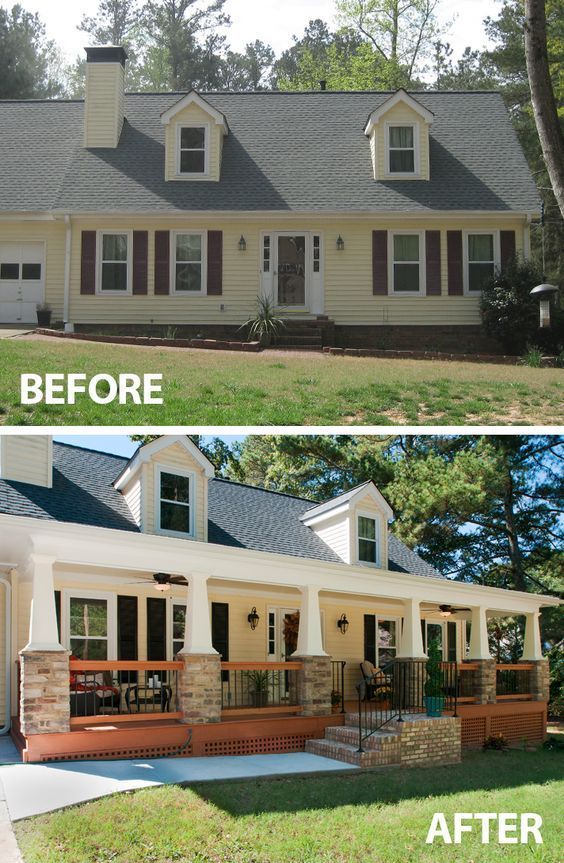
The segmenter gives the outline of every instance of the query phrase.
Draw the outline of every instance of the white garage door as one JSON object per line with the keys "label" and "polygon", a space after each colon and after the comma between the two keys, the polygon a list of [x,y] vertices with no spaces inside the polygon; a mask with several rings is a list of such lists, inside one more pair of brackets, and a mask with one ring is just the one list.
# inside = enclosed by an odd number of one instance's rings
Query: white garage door
{"label": "white garage door", "polygon": [[37,322],[36,305],[44,301],[44,244],[40,242],[26,242],[22,243],[0,243],[0,323],[15,323],[30,324]]}

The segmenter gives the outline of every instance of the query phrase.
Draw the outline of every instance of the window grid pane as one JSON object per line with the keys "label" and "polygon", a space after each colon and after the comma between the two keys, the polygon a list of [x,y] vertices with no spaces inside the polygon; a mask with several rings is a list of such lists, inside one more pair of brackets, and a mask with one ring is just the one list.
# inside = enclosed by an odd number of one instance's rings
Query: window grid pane
{"label": "window grid pane", "polygon": [[403,127],[390,127],[389,132],[389,142],[391,148],[406,149],[413,149],[414,143],[413,135],[414,131],[412,126],[407,126]]}

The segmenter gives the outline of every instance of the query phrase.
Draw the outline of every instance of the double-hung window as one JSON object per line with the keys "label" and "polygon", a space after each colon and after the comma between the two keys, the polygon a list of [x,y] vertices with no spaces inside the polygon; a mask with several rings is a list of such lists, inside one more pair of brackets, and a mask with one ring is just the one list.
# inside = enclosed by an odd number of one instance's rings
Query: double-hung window
{"label": "double-hung window", "polygon": [[401,295],[418,294],[422,292],[422,241],[420,233],[411,233],[407,234],[393,233],[391,244],[392,271],[391,275],[392,283],[392,293]]}
{"label": "double-hung window", "polygon": [[414,174],[416,170],[415,129],[412,125],[388,126],[388,172],[391,174]]}
{"label": "double-hung window", "polygon": [[130,288],[129,279],[130,269],[130,234],[126,232],[101,232],[99,240],[99,268],[100,272],[99,289],[101,293],[109,293],[124,294],[129,292]]}
{"label": "double-hung window", "polygon": [[173,293],[186,295],[204,294],[205,255],[205,242],[203,233],[192,233],[176,232],[173,236],[173,253],[174,265],[172,269],[173,287]]}
{"label": "double-hung window", "polygon": [[92,591],[78,591],[72,593],[65,591],[64,618],[65,640],[74,657],[83,660],[107,660],[115,658],[115,596]]}
{"label": "double-hung window", "polygon": [[397,620],[385,620],[379,618],[377,621],[377,665],[381,667],[392,661],[395,657],[397,652]]}
{"label": "double-hung window", "polygon": [[186,610],[186,605],[182,603],[173,602],[172,607],[172,657],[175,657],[182,649],[184,644],[185,638]]}
{"label": "double-hung window", "polygon": [[379,545],[379,535],[377,518],[365,515],[357,515],[357,536],[358,540],[357,544],[358,558],[359,562],[374,565],[379,565],[380,560]]}
{"label": "double-hung window", "polygon": [[193,478],[192,474],[169,471],[165,468],[157,468],[157,529],[162,532],[189,536],[193,535]]}
{"label": "double-hung window", "polygon": [[484,283],[493,277],[496,265],[495,242],[495,235],[491,233],[473,233],[467,235],[467,287],[468,293],[473,294],[480,292]]}
{"label": "double-hung window", "polygon": [[184,175],[195,175],[207,173],[207,127],[203,126],[188,126],[179,128],[178,157],[178,173]]}

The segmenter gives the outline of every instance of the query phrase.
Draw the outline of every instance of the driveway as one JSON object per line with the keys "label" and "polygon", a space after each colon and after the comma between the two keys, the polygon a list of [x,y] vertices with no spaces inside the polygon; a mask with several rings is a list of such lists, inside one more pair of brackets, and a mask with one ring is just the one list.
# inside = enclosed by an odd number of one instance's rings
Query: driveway
{"label": "driveway", "polygon": [[19,326],[12,324],[0,324],[0,339],[13,338],[29,334],[29,333],[34,331],[35,325],[31,324],[26,326]]}

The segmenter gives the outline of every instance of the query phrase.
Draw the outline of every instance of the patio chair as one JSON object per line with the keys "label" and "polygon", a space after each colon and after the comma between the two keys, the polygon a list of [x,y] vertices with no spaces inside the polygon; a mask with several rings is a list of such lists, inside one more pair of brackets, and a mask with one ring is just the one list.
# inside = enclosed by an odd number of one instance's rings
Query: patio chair
{"label": "patio chair", "polygon": [[389,682],[383,672],[369,661],[366,660],[360,663],[360,668],[363,678],[361,682],[361,692],[364,691],[363,700],[371,700],[379,694],[389,690]]}
{"label": "patio chair", "polygon": [[115,685],[110,671],[105,671],[100,674],[96,674],[93,680],[91,675],[79,674],[71,674],[70,690],[71,716],[89,716],[120,713],[121,690]]}

